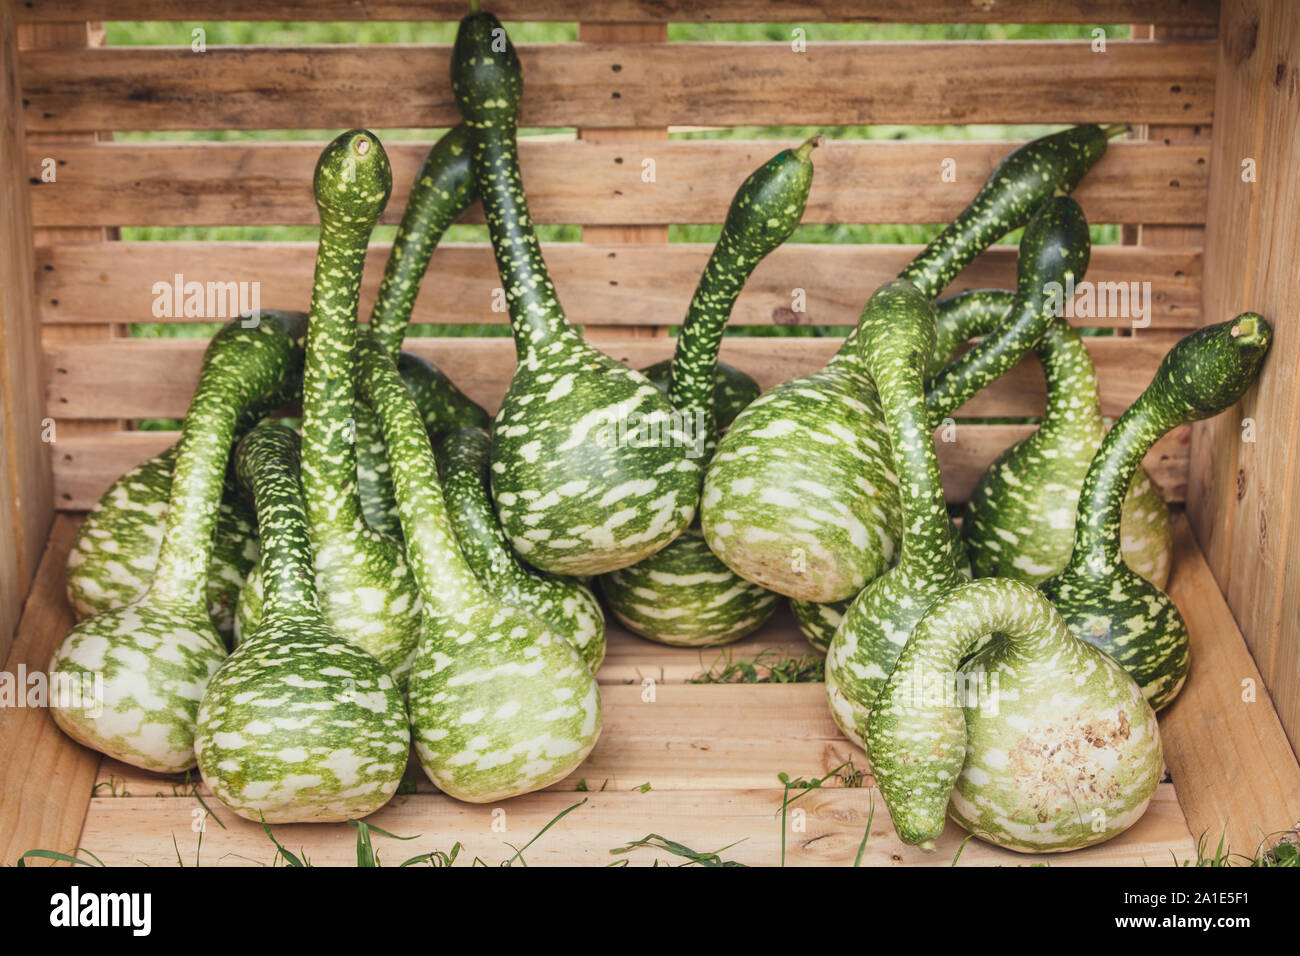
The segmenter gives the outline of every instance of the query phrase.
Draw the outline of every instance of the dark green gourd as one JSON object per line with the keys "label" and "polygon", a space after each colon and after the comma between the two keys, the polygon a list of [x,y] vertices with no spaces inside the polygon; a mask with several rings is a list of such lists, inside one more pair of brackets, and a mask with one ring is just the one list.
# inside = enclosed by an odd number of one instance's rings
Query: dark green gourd
{"label": "dark green gourd", "polygon": [[[848,600],[893,563],[901,521],[897,477],[890,467],[888,438],[874,387],[858,353],[855,331],[821,371],[776,386],[751,403],[732,425],[708,467],[701,502],[702,526],[708,545],[725,564],[746,579],[796,599],[825,603]],[[1089,252],[1087,223],[1072,199],[1049,195],[1030,218],[1019,246],[1017,299],[1005,325],[947,368],[926,399],[932,420],[941,420],[1014,364],[1034,345],[1052,319],[1044,286],[1083,274]],[[1004,188],[1023,188],[1013,181]]]}
{"label": "dark green gourd", "polygon": [[164,772],[178,772],[194,766],[193,734],[196,715],[204,687],[225,656],[225,648],[211,621],[205,599],[214,534],[231,449],[242,410],[272,398],[301,363],[301,325],[285,314],[262,311],[259,322],[250,329],[228,326],[219,332],[205,354],[199,382],[189,408],[177,451],[162,547],[148,591],[135,603],[86,619],[73,628],[55,650],[48,668],[52,681],[63,681],[82,692],[54,696],[50,708],[56,723],[75,740],[133,766]]}
{"label": "dark green gourd", "polygon": [[369,653],[334,633],[320,613],[299,468],[298,437],[292,430],[266,421],[243,438],[235,455],[239,481],[252,495],[260,521],[261,561],[267,593],[259,626],[213,674],[198,710],[195,749],[202,777],[221,802],[245,819],[275,823],[341,821],[365,816],[388,802],[403,776],[411,745],[403,698],[388,671]]}
{"label": "dark green gourd", "polygon": [[[81,524],[68,555],[66,573],[68,599],[79,619],[134,603],[147,591],[154,573],[163,536],[177,446],[173,446],[124,474],[106,490]],[[206,590],[209,611],[215,627],[228,644],[233,638],[236,601],[244,580],[258,559],[252,511],[231,482],[227,482],[220,506]],[[275,394],[245,410],[236,430],[236,437],[267,413],[294,399],[300,387],[301,367],[297,366]],[[235,337],[256,335],[251,316],[242,316],[227,323],[222,335],[215,337],[209,347],[228,348]],[[261,311],[305,327],[305,313]]]}
{"label": "dark green gourd", "polygon": [[[669,371],[670,396],[678,412],[691,422],[698,455],[705,461],[715,449],[719,427],[731,424],[732,408],[717,408],[717,393],[722,390],[728,406],[735,405],[733,394],[744,384],[737,376],[719,377],[717,356],[724,330],[741,290],[757,264],[791,235],[802,216],[812,182],[811,152],[820,140],[814,137],[792,150],[783,150],[745,179],[732,200],[722,231],[693,295]],[[776,607],[777,595],[737,575],[712,553],[695,523],[669,546],[635,564],[600,576],[600,587],[612,611],[629,630],[653,640],[671,645],[694,646],[726,643],[740,638],[762,625]]]}
{"label": "dark green gourd", "polygon": [[[965,511],[962,534],[976,577],[1001,576],[1036,585],[1064,568],[1072,552],[1075,514],[1079,491],[1103,433],[1100,399],[1093,363],[1081,337],[1065,318],[1057,318],[1035,349],[1047,382],[1047,408],[1040,428],[1002,453],[988,468],[972,492]],[[1122,555],[1127,566],[1161,589],[1168,578],[1172,554],[1172,531],[1168,510],[1145,469],[1139,467],[1127,492],[1121,519]],[[984,334],[996,326],[1011,304],[1011,293],[983,289],[977,293],[963,293],[947,302],[978,294],[981,310],[958,305],[960,312],[983,312],[983,326],[970,329],[970,334]]]}
{"label": "dark green gourd", "polygon": [[593,673],[599,668],[605,653],[605,619],[598,600],[587,586],[575,580],[533,571],[523,566],[509,544],[497,520],[488,489],[491,441],[483,429],[470,428],[448,434],[437,447],[439,474],[452,527],[463,556],[485,589],[508,605],[541,618],[557,633],[569,638],[575,643]]}
{"label": "dark green gourd", "polygon": [[390,456],[408,555],[423,598],[428,622],[410,678],[407,698],[416,752],[429,778],[447,795],[471,802],[490,802],[539,789],[564,778],[582,762],[595,744],[603,724],[599,686],[574,642],[537,618],[500,600],[484,589],[458,548],[432,451],[418,411],[385,352],[365,335],[358,344],[358,387],[378,417]]}
{"label": "dark green gourd", "polygon": [[[413,393],[430,429],[431,439],[458,428],[486,425],[489,419],[485,411],[461,393],[448,377],[428,361],[400,351],[429,261],[445,230],[460,217],[476,198],[467,129],[461,124],[448,131],[432,146],[416,175],[387,263],[370,319],[370,327],[377,340],[396,362]],[[356,409],[357,481],[365,518],[373,529],[392,536],[400,533],[387,459],[374,418],[363,405]]]}
{"label": "dark green gourd", "polygon": [[1101,648],[1128,670],[1156,711],[1171,702],[1184,684],[1189,664],[1188,632],[1181,614],[1166,594],[1130,570],[1121,558],[1121,511],[1126,492],[1144,456],[1159,438],[1178,425],[1214,416],[1236,403],[1253,382],[1272,340],[1271,326],[1256,313],[1244,313],[1229,321],[1203,328],[1181,339],[1163,360],[1149,386],[1104,437],[1085,478],[1078,503],[1073,552],[1065,569],[1040,585],[1076,636]]}
{"label": "dark green gourd", "polygon": [[849,606],[831,642],[826,661],[826,690],[833,717],[846,735],[865,748],[866,717],[922,612],[935,600],[964,580],[951,555],[951,530],[926,404],[924,373],[935,342],[935,314],[928,298],[906,279],[889,281],[874,293],[864,310],[856,333],[862,360],[877,389],[893,455],[893,469],[900,479],[903,530],[900,557],[894,566],[869,583]]}
{"label": "dark green gourd", "polygon": [[565,316],[543,260],[521,185],[515,137],[522,82],[518,59],[500,23],[490,14],[475,12],[462,20],[453,51],[452,88],[472,138],[475,176],[496,255],[516,345],[518,366],[496,417],[493,432],[492,493],[498,517],[514,548],[533,566],[552,573],[583,575],[601,573],[629,565],[667,545],[691,523],[698,500],[700,462],[689,456],[694,444],[680,417],[647,378],[586,344]]}
{"label": "dark green gourd", "polygon": [[[714,384],[713,403],[719,431],[724,430],[744,408],[761,393],[761,388],[751,375],[719,359],[714,372]],[[673,358],[662,360],[642,370],[644,374],[666,398],[671,395]]]}
{"label": "dark green gourd", "polygon": [[[1156,717],[1134,682],[1111,658],[1072,635],[1048,600],[1028,586],[1005,579],[979,579],[948,592],[925,612],[874,707],[867,727],[872,769],[901,840],[932,850],[948,815],[981,839],[1021,852],[1065,851],[1100,843],[1122,833],[1142,816],[1162,776],[1162,753]],[[962,664],[970,646],[991,632],[1001,634]]]}

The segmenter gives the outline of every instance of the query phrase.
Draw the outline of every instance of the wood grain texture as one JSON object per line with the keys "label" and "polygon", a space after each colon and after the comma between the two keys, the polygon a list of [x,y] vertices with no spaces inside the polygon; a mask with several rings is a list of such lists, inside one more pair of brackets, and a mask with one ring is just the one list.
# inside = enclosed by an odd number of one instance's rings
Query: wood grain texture
{"label": "wood grain texture", "polygon": [[1180,802],[1193,836],[1205,834],[1210,847],[1216,846],[1225,829],[1231,850],[1251,856],[1267,834],[1300,824],[1300,769],[1267,688],[1184,517],[1175,520],[1175,559],[1168,591],[1188,623],[1191,641],[1191,669],[1184,690],[1160,718],[1166,763],[1178,787]]}
{"label": "wood grain texture", "polygon": [[[848,4],[823,0],[773,0],[759,5],[750,0],[587,0],[581,7],[582,20],[595,23],[654,22],[899,22],[1084,23],[1169,22],[1215,24],[1218,18],[1217,0],[1001,0],[971,4],[970,0],[911,0],[903,5],[894,0],[856,0]],[[266,0],[204,0],[204,20],[274,21],[455,21],[465,14],[464,0],[294,0],[273,3]],[[172,0],[22,0],[16,13],[21,20],[191,20],[195,14]],[[565,21],[575,19],[573,0],[495,0],[491,8],[502,20]]]}
{"label": "wood grain texture", "polygon": [[[206,342],[201,339],[136,340],[52,344],[47,350],[47,406],[50,415],[100,418],[183,417],[188,407]],[[513,373],[515,360],[510,341],[504,338],[411,338],[405,344],[406,350],[434,361],[469,396],[494,413]],[[1166,352],[1178,338],[1177,333],[1151,332],[1131,338],[1098,337],[1086,340],[1098,372],[1104,415],[1114,416],[1126,409],[1145,387]],[[762,388],[820,368],[839,345],[841,339],[726,337],[719,356],[754,376]],[[1045,399],[1042,371],[1032,357],[960,408],[955,417],[1031,416],[1041,414]],[[642,368],[672,355],[672,339],[595,339],[591,343],[632,368]]]}
{"label": "wood grain texture", "polygon": [[[59,181],[31,185],[33,216],[37,226],[135,225],[315,225],[316,215],[310,184],[322,144],[310,142],[216,143],[122,143],[66,146],[58,151]],[[520,143],[521,166],[532,215],[538,224],[639,225],[722,222],[737,185],[755,168],[792,142],[678,140],[647,145],[572,141],[528,141]],[[816,172],[803,223],[946,223],[960,214],[1000,160],[1020,143],[993,141],[828,141],[816,151]],[[1118,142],[1086,176],[1075,194],[1091,222],[1203,223],[1209,152],[1203,147]],[[415,173],[429,146],[422,142],[395,142],[388,147],[396,184],[382,221],[398,223]],[[941,165],[946,158],[955,161],[956,184],[941,181]],[[656,182],[642,182],[642,159],[656,160]],[[482,222],[481,211],[476,204],[463,221]]]}
{"label": "wood grain texture", "polygon": [[[54,449],[55,506],[64,511],[87,511],[114,480],[131,468],[165,449],[180,437],[177,431],[118,431],[98,435],[60,440]],[[963,424],[957,428],[954,442],[937,441],[937,446],[946,495],[951,503],[965,502],[980,476],[1002,450],[1029,434],[1036,426]],[[1159,441],[1143,462],[1167,502],[1182,503],[1186,495],[1189,429],[1183,426]],[[616,651],[611,645],[603,672],[611,672],[611,657]]]}
{"label": "wood grain texture", "polygon": [[[1295,264],[1300,242],[1300,188],[1295,173],[1300,163],[1300,7],[1277,0],[1234,0],[1225,4],[1218,59],[1219,78],[1206,251],[1203,318],[1207,322],[1223,321],[1244,310],[1258,311],[1274,324],[1275,338],[1258,383],[1237,408],[1193,429],[1190,515],[1209,562],[1273,696],[1293,747],[1300,748],[1300,565],[1294,560],[1300,529],[1300,349],[1300,277]],[[1256,182],[1243,181],[1243,163],[1253,162]]]}
{"label": "wood grain texture", "polygon": [[[1114,122],[1207,122],[1213,106],[1214,52],[1213,43],[1111,40],[1100,54],[1085,41],[808,43],[804,52],[794,52],[789,43],[604,43],[520,44],[518,50],[527,84],[520,117],[524,126],[651,127],[698,123],[704,116],[714,125],[825,125]],[[449,45],[386,44],[381,46],[338,44],[324,46],[214,47],[198,55],[187,47],[114,47],[69,55],[35,51],[22,56],[26,124],[32,130],[295,129],[308,115],[319,128],[452,126],[459,118],[449,86]]]}
{"label": "wood grain texture", "polygon": [[[0,707],[0,866],[12,865],[24,851],[39,848],[69,852],[77,845],[100,757],[63,735],[43,707]],[[54,648],[75,621],[66,600],[64,570],[67,555],[80,520],[58,515],[25,606],[18,633],[4,667],[25,696],[26,688],[17,683],[17,675],[46,671]]]}
{"label": "wood grain texture", "polygon": [[52,483],[48,445],[42,441],[42,398],[40,330],[34,286],[34,249],[29,192],[17,171],[23,167],[27,149],[21,117],[21,95],[17,65],[18,36],[10,4],[0,6],[0,117],[0,169],[7,171],[0,182],[0,463],[0,659],[4,658],[12,643],[20,608],[43,551],[52,515]]}
{"label": "wood grain texture", "polygon": [[[171,283],[178,272],[188,281],[259,282],[263,307],[309,302],[315,257],[314,243],[168,241],[160,242],[63,243],[36,249],[37,300],[43,323],[79,323],[109,317],[125,322],[153,321],[154,282]],[[662,326],[680,324],[711,248],[707,243],[612,242],[542,243],[543,252],[569,318],[579,324]],[[854,325],[869,291],[898,273],[920,250],[920,245],[785,244],[759,264],[732,312],[731,325]],[[1093,250],[1087,278],[1094,282],[1150,282],[1152,330],[1189,329],[1199,325],[1201,258],[1199,247],[1157,248],[1098,246]],[[493,290],[501,285],[490,247],[484,243],[443,243],[435,252],[412,317],[414,323],[505,323],[505,314],[492,310]],[[956,279],[945,294],[976,288],[1015,288],[1016,249],[1001,245],[983,254]],[[368,317],[391,246],[377,242],[369,248],[359,315]],[[1128,317],[1107,316],[1074,319],[1079,327],[1129,327]],[[791,311],[794,289],[804,290],[807,311]],[[179,315],[165,321],[204,321]]]}

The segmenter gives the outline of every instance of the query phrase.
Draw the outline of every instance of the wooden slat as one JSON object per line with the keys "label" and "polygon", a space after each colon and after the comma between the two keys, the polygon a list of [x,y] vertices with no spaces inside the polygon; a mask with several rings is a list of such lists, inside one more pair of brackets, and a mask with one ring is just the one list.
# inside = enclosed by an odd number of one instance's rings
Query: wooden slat
{"label": "wooden slat", "polygon": [[[1231,850],[1253,856],[1266,834],[1294,827],[1300,820],[1300,769],[1263,680],[1210,570],[1194,540],[1186,517],[1175,520],[1175,560],[1168,590],[1188,624],[1191,640],[1191,670],[1185,688],[1160,719],[1166,762],[1178,787],[1180,803],[1193,836],[1204,834],[1210,847],[1216,846],[1225,829]],[[1257,592],[1266,603],[1274,597],[1266,590]]]}
{"label": "wooden slat", "polygon": [[[258,281],[263,306],[309,302],[316,250],[315,243],[218,242],[128,242],[61,244],[37,249],[37,293],[41,319],[52,324],[110,317],[122,321],[153,321],[153,284],[183,273],[187,281]],[[703,243],[613,242],[543,243],[543,251],[569,318],[579,324],[658,326],[680,324],[711,247]],[[870,290],[897,274],[921,248],[913,245],[787,244],[770,255],[754,271],[732,314],[731,325],[853,325]],[[1178,329],[1199,326],[1200,249],[1099,246],[1093,250],[1087,278],[1093,282],[1150,282],[1152,329]],[[486,244],[449,243],[438,246],[412,317],[416,323],[503,323],[506,315],[491,310],[491,290],[501,285],[491,250]],[[1015,288],[1015,248],[1002,245],[985,254],[959,276],[948,291],[988,287]],[[359,314],[368,316],[389,251],[387,242],[370,246]],[[1130,326],[1131,318],[1109,316],[1074,319],[1078,326]],[[794,289],[805,290],[806,312],[790,311]]]}
{"label": "wooden slat", "polygon": [[[376,834],[374,843],[385,865],[391,866],[417,854],[463,845],[457,865],[468,865],[477,856],[493,867],[515,853],[506,841],[521,847],[562,811],[584,798],[588,801],[561,820],[524,853],[528,865],[603,866],[623,858],[609,852],[654,832],[703,852],[734,844],[722,857],[750,865],[776,866],[781,862],[781,790],[648,792],[536,793],[495,805],[468,805],[432,793],[398,797],[367,821],[400,836],[418,835],[418,839],[396,843]],[[226,829],[208,822],[199,853],[198,836],[190,830],[197,801],[181,797],[126,799],[103,797],[91,801],[82,842],[110,865],[176,866],[173,833],[186,867],[194,865],[198,854],[202,866],[270,865],[276,853],[260,826],[217,811]],[[788,825],[786,866],[851,866],[857,853],[873,800],[876,810],[862,866],[951,865],[966,834],[950,822],[932,854],[903,845],[894,834],[879,794],[870,788],[817,790],[800,799]],[[1045,858],[1053,866],[1164,866],[1194,858],[1194,849],[1170,785],[1162,785],[1145,817],[1128,832],[1100,847]],[[277,839],[292,852],[305,854],[314,865],[355,866],[355,830],[309,824],[274,827]],[[1023,865],[1046,861],[972,841],[961,852],[959,866]],[[641,848],[628,857],[631,866],[685,862],[665,854]],[[505,812],[505,830],[494,826],[493,810]]]}
{"label": "wooden slat", "polygon": [[[181,417],[186,412],[206,343],[198,338],[63,343],[47,349],[47,407],[53,415],[108,418]],[[407,350],[435,361],[472,399],[494,412],[514,371],[513,344],[506,338],[414,338],[406,341]],[[1086,339],[1099,376],[1104,415],[1121,414],[1142,391],[1177,335],[1155,332],[1129,339],[1095,338]],[[841,339],[811,338],[785,339],[729,337],[722,343],[721,358],[752,374],[763,388],[819,368],[839,346]],[[1043,378],[1037,363],[1030,358],[957,411],[958,417],[999,417],[1040,414],[1044,400]],[[672,355],[672,339],[594,339],[592,344],[633,368],[642,368]]]}
{"label": "wooden slat", "polygon": [[[1102,55],[1083,41],[810,43],[802,54],[786,43],[523,44],[518,48],[527,85],[520,121],[527,126],[642,127],[709,122],[716,125],[824,125],[1103,122],[1207,122],[1213,105],[1214,47],[1213,43],[1111,40]],[[211,47],[199,56],[186,47],[116,47],[71,56],[35,51],[22,58],[27,125],[30,130],[282,129],[298,127],[307,116],[315,126],[392,128],[453,125],[459,117],[449,86],[449,45],[335,45],[308,47]]]}
{"label": "wooden slat", "polygon": [[[1293,747],[1300,749],[1300,567],[1294,559],[1300,534],[1300,498],[1294,492],[1300,479],[1300,278],[1295,265],[1295,250],[1300,247],[1300,224],[1293,213],[1300,201],[1295,171],[1300,164],[1300,79],[1295,53],[1300,44],[1300,12],[1294,4],[1267,0],[1244,0],[1226,4],[1219,54],[1219,79],[1207,237],[1207,262],[1216,263],[1204,286],[1204,320],[1220,322],[1244,310],[1258,311],[1274,324],[1275,339],[1257,385],[1234,411],[1194,427],[1192,485],[1196,500],[1191,514],[1196,533],[1275,701]],[[1253,160],[1256,182],[1243,180],[1243,163]],[[1246,441],[1245,420],[1253,422],[1254,442]]]}
{"label": "wooden slat", "polygon": [[[61,148],[58,182],[32,184],[33,217],[38,225],[229,225],[252,226],[318,224],[310,182],[322,144],[309,142],[120,143]],[[736,188],[750,172],[790,143],[759,141],[673,141],[654,145],[657,181],[649,185],[640,178],[645,149],[590,141],[530,142],[526,137],[520,145],[521,165],[533,218],[540,223],[630,225],[721,222]],[[815,152],[816,175],[803,221],[807,223],[947,223],[961,212],[999,161],[1019,143],[987,141],[843,141],[829,141]],[[1209,152],[1201,147],[1115,142],[1075,193],[1091,222],[1203,223]],[[425,143],[394,142],[388,148],[396,183],[383,221],[399,222],[413,178],[429,146]],[[955,161],[958,186],[940,181],[943,160]],[[481,222],[477,204],[465,221]]]}
{"label": "wooden slat", "polygon": [[[12,865],[21,853],[37,847],[67,852],[77,845],[100,756],[72,741],[59,730],[44,707],[0,707],[0,866]],[[64,567],[78,521],[66,516],[58,516],[30,593],[16,639],[4,669],[12,674],[45,672],[54,648],[75,621],[66,601]]]}
{"label": "wooden slat", "polygon": [[15,174],[26,155],[25,132],[20,118],[21,98],[17,68],[17,32],[9,3],[0,8],[0,117],[0,168],[8,171],[0,185],[0,303],[0,660],[11,646],[22,602],[42,554],[53,511],[49,447],[42,439],[41,345],[34,287],[34,251],[30,203],[22,176]]}
{"label": "wooden slat", "polygon": [[[706,4],[693,0],[587,0],[581,5],[581,18],[589,22],[618,23],[633,21],[656,22],[901,22],[1080,23],[1173,22],[1215,24],[1218,18],[1218,0],[999,0],[995,3],[972,3],[968,0],[911,0],[903,5],[894,0],[855,0],[851,3],[830,3],[823,0],[779,0],[761,5],[750,0],[713,0]],[[203,21],[456,21],[465,14],[464,0],[294,0],[271,3],[266,0],[205,0],[202,6]],[[20,20],[193,20],[194,11],[171,0],[23,0],[16,11]],[[567,21],[578,15],[571,0],[494,0],[490,7],[502,20]]]}
{"label": "wooden slat", "polygon": [[[54,474],[56,507],[70,512],[91,508],[109,484],[126,471],[172,444],[180,435],[175,432],[147,431],[123,431],[61,441],[55,451]],[[938,441],[937,446],[947,499],[955,504],[966,501],[977,480],[1001,451],[1033,430],[1033,425],[961,425],[956,431],[957,442]],[[1189,428],[1181,427],[1157,443],[1144,462],[1166,502],[1181,503],[1186,497]],[[613,668],[619,649],[611,644],[604,672],[618,674],[617,680],[640,678],[640,673]],[[656,667],[670,667],[671,679],[688,679],[695,671],[684,675],[678,668],[679,660],[670,654],[671,661],[657,661]]]}

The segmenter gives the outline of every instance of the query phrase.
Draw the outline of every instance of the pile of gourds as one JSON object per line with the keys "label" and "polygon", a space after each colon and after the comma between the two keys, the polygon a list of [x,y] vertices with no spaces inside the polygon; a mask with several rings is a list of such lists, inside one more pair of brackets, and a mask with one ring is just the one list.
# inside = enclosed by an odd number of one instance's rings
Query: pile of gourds
{"label": "pile of gourds", "polygon": [[[834,719],[867,752],[901,838],[930,846],[949,815],[983,839],[1027,852],[1075,848],[1113,837],[1141,817],[1162,771],[1156,711],[1175,697],[1188,671],[1187,627],[1162,589],[1169,570],[1169,515],[1139,463],[1167,430],[1230,407],[1253,381],[1271,338],[1268,323],[1252,312],[1192,334],[1174,346],[1145,392],[1105,435],[1089,353],[1046,291],[1083,279],[1090,255],[1088,224],[1068,193],[1102,154],[1113,130],[1084,125],[1030,142],[1005,158],[967,209],[896,278],[871,293],[859,324],[824,368],[761,393],[752,378],[716,359],[726,323],[752,269],[795,231],[810,191],[816,138],[774,156],[740,186],[690,304],[671,361],[636,372],[587,344],[562,311],[529,215],[515,148],[522,79],[518,59],[495,16],[472,9],[456,36],[450,81],[463,122],[435,144],[417,175],[367,326],[357,320],[366,244],[391,192],[391,170],[379,139],[363,129],[343,133],[322,152],[312,184],[322,225],[309,313],[264,311],[232,321],[211,340],[178,444],[115,482],[83,524],[68,561],[68,593],[81,621],[56,649],[50,671],[103,681],[95,706],[57,700],[53,716],[74,739],[134,766],[171,773],[197,766],[217,797],[242,817],[269,822],[351,820],[383,806],[401,782],[411,744],[432,783],[455,799],[489,802],[543,788],[569,775],[593,748],[603,723],[596,673],[604,656],[605,606],[633,632],[668,645],[729,643],[761,626],[785,594],[810,641],[827,650],[826,687]],[[493,421],[438,369],[400,350],[421,282],[439,237],[477,199],[484,210],[516,343],[517,370]],[[934,426],[1033,350],[1045,369],[1049,403],[1040,429],[1002,454],[978,483],[958,534],[948,515],[932,438]],[[1021,226],[1017,287],[934,299],[985,247]],[[298,427],[268,415],[298,399]]]}

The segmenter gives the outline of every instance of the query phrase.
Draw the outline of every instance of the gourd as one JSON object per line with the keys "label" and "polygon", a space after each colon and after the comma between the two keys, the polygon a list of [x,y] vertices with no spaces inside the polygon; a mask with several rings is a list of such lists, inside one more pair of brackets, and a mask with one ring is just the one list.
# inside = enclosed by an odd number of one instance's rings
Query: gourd
{"label": "gourd", "polygon": [[388,802],[403,776],[411,743],[404,702],[391,676],[371,654],[338,636],[326,623],[319,610],[299,467],[298,435],[283,426],[264,421],[241,440],[234,462],[240,483],[252,494],[260,521],[261,561],[267,594],[259,627],[216,669],[199,706],[194,744],[201,776],[221,802],[245,819],[270,823],[341,821],[365,816]]}
{"label": "gourd", "polygon": [[429,619],[409,679],[408,704],[416,752],[427,775],[447,795],[473,803],[489,802],[539,789],[566,777],[593,748],[602,727],[601,697],[595,679],[571,638],[558,634],[538,618],[501,601],[483,587],[458,549],[432,452],[419,413],[386,353],[366,335],[358,343],[358,389],[377,414],[389,453],[407,550]]}
{"label": "gourd", "polygon": [[1083,482],[1076,515],[1073,552],[1065,569],[1040,585],[1076,636],[1105,650],[1129,672],[1156,711],[1171,702],[1184,684],[1189,664],[1188,631],[1181,615],[1164,591],[1135,574],[1121,559],[1121,514],[1126,492],[1144,456],[1159,438],[1178,425],[1210,417],[1235,404],[1252,384],[1271,342],[1272,329],[1262,316],[1246,312],[1229,321],[1201,328],[1180,340],[1163,359],[1151,383],[1104,437]]}
{"label": "gourd", "polygon": [[[948,592],[924,612],[872,711],[867,728],[872,770],[900,839],[930,850],[949,816],[979,838],[1013,850],[1034,853],[1077,849],[1113,838],[1141,818],[1162,776],[1162,751],[1155,714],[1134,682],[1112,658],[1072,635],[1046,597],[1023,584],[1006,579],[978,579]],[[1000,635],[962,665],[969,647],[994,631]]]}
{"label": "gourd", "polygon": [[[1073,545],[1074,513],[1079,490],[1102,436],[1100,397],[1092,361],[1079,333],[1065,319],[1058,317],[1035,349],[1047,382],[1047,408],[1039,429],[1003,452],[987,469],[971,493],[963,518],[962,534],[976,577],[1001,576],[1036,585],[1066,567]],[[1168,578],[1172,554],[1172,531],[1168,510],[1144,468],[1139,467],[1129,487],[1121,516],[1122,555],[1126,564],[1157,587],[1163,587]],[[991,328],[998,319],[999,306],[1010,307],[1011,293],[980,292],[987,306],[986,325]]]}
{"label": "gourd", "polygon": [[[742,370],[718,359],[714,373],[713,406],[719,432],[723,432],[741,411],[761,394],[761,388],[752,376]],[[673,358],[668,358],[644,368],[642,372],[666,398],[671,392]]]}
{"label": "gourd", "polygon": [[605,653],[605,618],[599,602],[589,587],[575,580],[536,572],[524,567],[511,548],[496,518],[488,490],[491,441],[485,430],[470,428],[448,434],[436,448],[440,479],[451,524],[461,552],[483,587],[508,605],[539,617],[558,633],[573,640],[593,674],[599,668]]}
{"label": "gourd", "polygon": [[869,583],[850,604],[830,644],[826,660],[825,685],[832,715],[846,736],[865,747],[866,720],[874,699],[886,680],[920,616],[931,603],[964,580],[951,554],[950,525],[926,404],[924,373],[935,342],[935,314],[925,295],[907,280],[896,279],[882,285],[866,303],[857,331],[857,346],[879,396],[901,494],[903,533],[898,563]]}
{"label": "gourd", "polygon": [[[758,263],[791,235],[803,215],[814,171],[809,157],[820,138],[811,138],[794,150],[783,150],[745,179],[733,198],[719,238],[695,290],[677,342],[668,377],[672,404],[693,426],[697,454],[707,459],[716,445],[719,425],[729,425],[734,413],[724,418],[715,405],[719,386],[717,354],[727,322],[745,282]],[[697,646],[732,642],[760,627],[776,607],[777,595],[733,573],[711,552],[695,524],[665,548],[635,564],[600,576],[600,587],[612,612],[631,632],[668,645]]]}
{"label": "gourd", "polygon": [[[822,370],[780,384],[755,400],[736,420],[707,468],[700,505],[703,532],[710,547],[726,565],[747,579],[793,598],[825,603],[849,599],[892,563],[898,535],[899,507],[896,480],[887,465],[887,439],[873,387],[859,361],[852,333]],[[1059,187],[1070,189],[1105,149],[1106,131],[1086,125],[1030,142],[1009,156],[990,177],[968,210],[939,236],[903,274],[919,277],[921,293],[931,300],[977,254],[1004,233],[1025,224]],[[1021,327],[990,338],[980,365],[970,359],[944,383],[944,403],[951,411],[985,384],[977,375],[1004,363],[987,361],[1000,356],[1012,364],[1035,343]],[[1027,311],[1042,300],[1041,284],[1032,302],[1025,300]],[[943,408],[932,405],[931,416],[941,419]]]}
{"label": "gourd", "polygon": [[[386,265],[369,324],[377,340],[394,359],[426,418],[432,440],[458,428],[484,426],[490,421],[485,411],[465,396],[448,377],[428,361],[400,351],[429,261],[444,231],[474,202],[476,194],[469,154],[468,130],[461,124],[446,132],[430,149],[416,175]],[[392,536],[400,533],[386,455],[373,417],[363,405],[356,408],[357,480],[365,518],[372,529]]]}
{"label": "gourd", "polygon": [[194,766],[194,724],[203,689],[227,653],[206,608],[205,596],[215,528],[229,455],[242,410],[272,398],[301,362],[301,328],[292,315],[263,311],[257,324],[248,329],[229,326],[218,332],[205,354],[199,381],[185,420],[177,449],[164,535],[156,568],[147,591],[137,602],[83,620],[66,635],[54,651],[48,669],[54,680],[81,691],[53,697],[50,708],[54,721],[73,739],[123,762],[149,770],[175,773]]}
{"label": "gourd", "polygon": [[[147,592],[156,567],[164,529],[177,448],[176,444],[121,476],[103,494],[81,524],[67,557],[66,580],[68,599],[79,620],[136,602]],[[205,590],[210,615],[222,639],[229,643],[233,635],[236,600],[245,577],[257,561],[253,514],[241,497],[228,482],[220,504],[211,563]],[[276,393],[246,410],[234,434],[238,436],[262,416],[295,398],[302,368],[296,366]],[[228,348],[232,336],[254,336],[252,316],[242,316],[226,324],[221,335],[208,346]],[[302,325],[305,313],[275,313]]]}
{"label": "gourd", "polygon": [[517,350],[518,366],[494,422],[491,490],[498,518],[513,547],[529,564],[547,572],[574,575],[598,574],[630,565],[667,545],[691,523],[698,500],[700,463],[687,455],[694,446],[673,407],[644,376],[586,344],[566,318],[543,260],[521,185],[515,137],[522,82],[518,59],[497,18],[477,11],[462,19],[453,50],[451,78],[456,102],[470,131],[475,176],[496,257]]}

